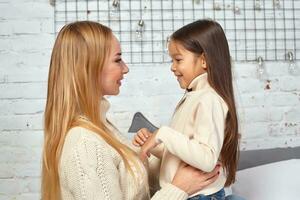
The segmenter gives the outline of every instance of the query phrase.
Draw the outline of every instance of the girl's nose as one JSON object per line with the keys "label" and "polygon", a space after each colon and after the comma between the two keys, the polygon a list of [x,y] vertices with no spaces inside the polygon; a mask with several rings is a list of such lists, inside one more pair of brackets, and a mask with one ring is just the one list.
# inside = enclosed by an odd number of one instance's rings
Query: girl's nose
{"label": "girl's nose", "polygon": [[171,66],[171,71],[174,72],[176,71],[176,68],[173,63]]}

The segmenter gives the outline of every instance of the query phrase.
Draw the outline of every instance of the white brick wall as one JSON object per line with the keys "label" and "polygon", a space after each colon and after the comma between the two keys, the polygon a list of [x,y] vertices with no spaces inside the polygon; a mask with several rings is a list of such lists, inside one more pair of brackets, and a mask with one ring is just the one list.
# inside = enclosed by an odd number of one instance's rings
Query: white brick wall
{"label": "white brick wall", "polygon": [[[42,123],[43,111],[45,102],[48,67],[52,47],[54,40],[53,31],[53,8],[49,5],[48,0],[0,0],[0,199],[39,199],[41,150],[43,140]],[[256,63],[235,63],[234,68],[237,101],[241,124],[242,141],[241,143],[242,149],[251,149],[296,146],[300,146],[300,90],[299,77],[289,76],[287,69],[288,64],[283,62],[265,63],[269,76],[270,83],[262,82],[256,78]],[[141,111],[152,121],[157,125],[167,124],[176,103],[182,95],[182,91],[178,89],[178,85],[170,72],[168,64],[158,64],[156,65],[138,65],[130,66],[130,72],[127,76],[122,87],[120,96],[109,98],[112,104],[112,108],[109,114],[118,127],[124,132],[128,129],[133,114],[137,111]],[[265,89],[268,83],[270,89]]]}

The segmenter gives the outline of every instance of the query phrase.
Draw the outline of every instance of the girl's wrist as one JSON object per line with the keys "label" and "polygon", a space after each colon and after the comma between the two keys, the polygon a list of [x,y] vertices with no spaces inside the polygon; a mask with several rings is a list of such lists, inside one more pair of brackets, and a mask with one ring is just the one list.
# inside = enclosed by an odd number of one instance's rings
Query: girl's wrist
{"label": "girl's wrist", "polygon": [[159,139],[158,134],[158,133],[160,129],[157,129],[157,130],[153,132],[154,139],[156,144],[158,145],[159,144],[163,142]]}

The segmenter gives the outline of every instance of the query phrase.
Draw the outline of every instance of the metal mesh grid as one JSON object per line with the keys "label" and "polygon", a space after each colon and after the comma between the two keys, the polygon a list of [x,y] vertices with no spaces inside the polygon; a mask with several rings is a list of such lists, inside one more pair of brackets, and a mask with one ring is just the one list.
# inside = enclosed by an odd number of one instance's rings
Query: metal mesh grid
{"label": "metal mesh grid", "polygon": [[[295,60],[300,58],[299,52],[300,44],[299,40],[300,34],[300,0],[236,0],[213,0],[209,1],[201,0],[122,0],[118,1],[108,0],[56,0],[54,5],[55,25],[56,34],[64,24],[78,20],[88,20],[97,21],[110,27],[121,42],[123,52],[125,60],[129,63],[161,63],[168,62],[169,58],[166,52],[166,42],[169,35],[176,29],[197,19],[210,18],[219,22],[225,31],[229,44],[232,58],[236,61],[254,61],[260,56],[266,61],[274,61],[287,60],[287,53],[292,52]],[[113,6],[115,2],[120,2],[118,7]],[[140,22],[144,26],[138,26]]]}

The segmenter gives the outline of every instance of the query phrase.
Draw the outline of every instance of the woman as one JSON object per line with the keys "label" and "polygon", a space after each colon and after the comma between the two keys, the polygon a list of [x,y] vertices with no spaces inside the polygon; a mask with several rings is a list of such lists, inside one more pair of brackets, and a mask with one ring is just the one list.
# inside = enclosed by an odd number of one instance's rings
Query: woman
{"label": "woman", "polygon": [[[150,159],[149,165],[147,169],[140,160],[128,141],[120,135],[118,131],[106,118],[106,113],[109,107],[109,102],[102,96],[109,95],[117,95],[124,75],[129,71],[121,57],[120,44],[109,28],[98,23],[85,21],[72,23],[64,26],[58,35],[52,53],[48,81],[48,90],[45,114],[45,129],[42,176],[42,200],[68,199],[150,199],[148,184],[148,169],[151,177],[155,177],[157,163],[154,158]],[[151,199],[187,199],[188,195],[193,193],[215,181],[218,175],[219,166],[210,173],[204,173],[186,165],[181,165],[178,170],[171,184],[166,185],[154,194]]]}

